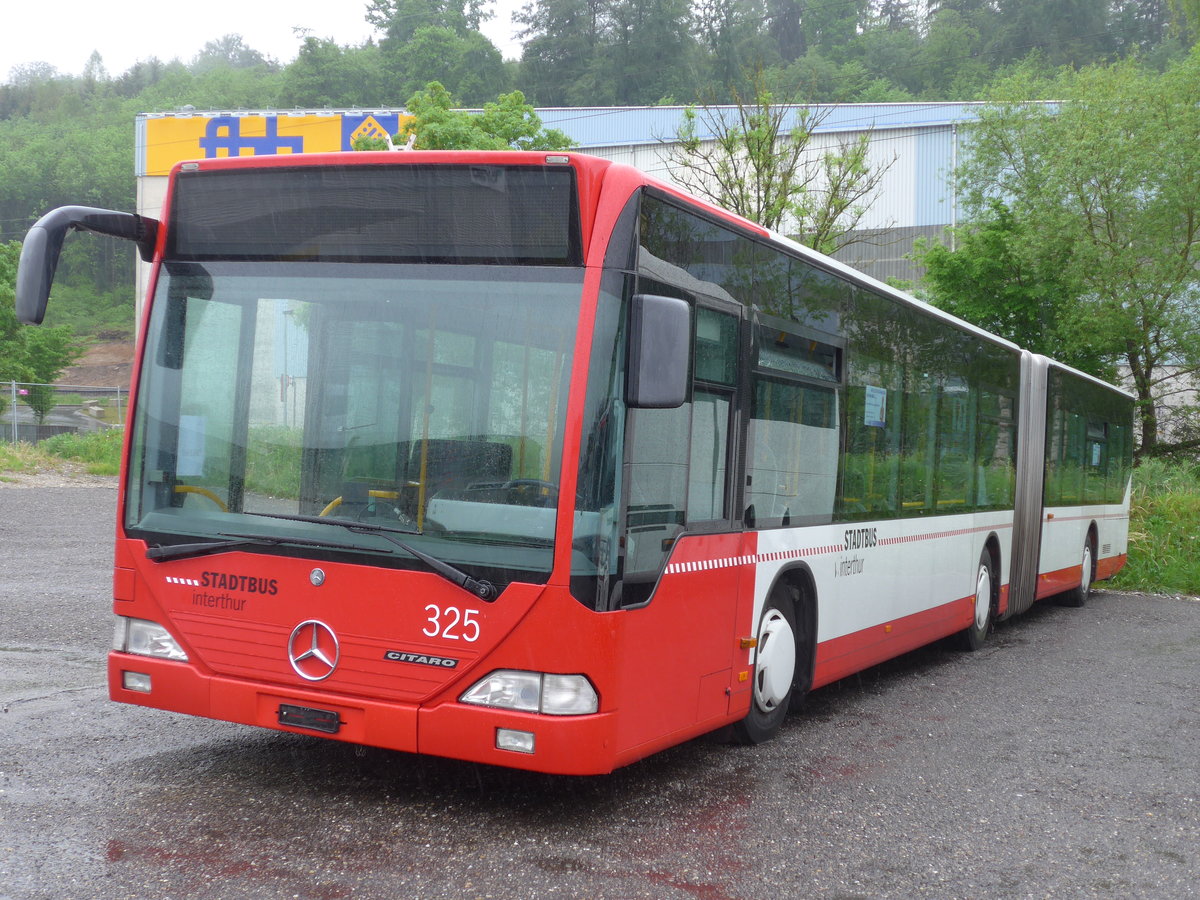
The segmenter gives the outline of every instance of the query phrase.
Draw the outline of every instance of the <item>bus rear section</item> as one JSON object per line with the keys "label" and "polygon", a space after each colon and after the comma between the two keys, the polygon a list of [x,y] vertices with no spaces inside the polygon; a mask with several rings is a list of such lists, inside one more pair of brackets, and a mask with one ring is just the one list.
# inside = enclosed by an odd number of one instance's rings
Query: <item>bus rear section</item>
{"label": "bus rear section", "polygon": [[1037,597],[1060,596],[1071,606],[1085,605],[1092,582],[1111,578],[1126,564],[1128,549],[1130,482],[1133,438],[1132,401],[1123,391],[1051,361],[1047,377],[1043,504],[1040,562],[1037,589]]}

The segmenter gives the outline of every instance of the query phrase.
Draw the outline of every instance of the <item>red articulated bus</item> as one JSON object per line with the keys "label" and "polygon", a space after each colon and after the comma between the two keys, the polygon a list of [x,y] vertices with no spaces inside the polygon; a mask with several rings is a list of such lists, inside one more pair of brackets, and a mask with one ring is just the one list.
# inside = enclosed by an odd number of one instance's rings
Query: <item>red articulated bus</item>
{"label": "red articulated bus", "polygon": [[771,738],[807,691],[945,636],[978,648],[995,623],[1054,593],[1082,605],[1094,580],[1112,576],[1126,559],[1133,400],[1124,392],[990,335],[790,241],[619,164],[569,153],[401,152],[216,159],[182,164],[172,171],[163,220],[75,206],[49,212],[26,237],[18,280],[18,316],[40,323],[64,234],[74,228],[132,239],[153,267],[131,404],[116,537],[110,696],[123,702],[375,746],[555,773],[603,773],[724,725],[752,744]]}

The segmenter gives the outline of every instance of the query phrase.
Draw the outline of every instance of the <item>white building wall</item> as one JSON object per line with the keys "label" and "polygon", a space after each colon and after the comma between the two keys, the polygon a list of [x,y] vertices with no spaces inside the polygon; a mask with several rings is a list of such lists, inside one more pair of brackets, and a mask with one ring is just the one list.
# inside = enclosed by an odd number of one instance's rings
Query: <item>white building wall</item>
{"label": "white building wall", "polygon": [[[884,171],[878,185],[862,202],[868,208],[858,225],[864,229],[887,229],[916,225],[918,186],[914,177],[917,167],[917,129],[894,129],[888,131],[871,133],[868,154],[868,163],[872,172]],[[671,160],[673,143],[654,143],[587,148],[582,152],[631,166],[687,191],[675,176]],[[862,132],[838,132],[815,134],[804,157],[805,163],[817,173],[812,185],[813,190],[825,190],[827,186],[821,163],[827,153],[840,153],[843,146],[859,138]],[[779,230],[785,233],[796,233],[796,222],[785,221]],[[706,142],[707,147],[716,142]]]}
{"label": "white building wall", "polygon": [[[167,187],[167,176],[157,177],[142,176],[137,178],[136,193],[137,214],[161,220]],[[148,289],[151,266],[135,253],[135,324],[140,328]]]}

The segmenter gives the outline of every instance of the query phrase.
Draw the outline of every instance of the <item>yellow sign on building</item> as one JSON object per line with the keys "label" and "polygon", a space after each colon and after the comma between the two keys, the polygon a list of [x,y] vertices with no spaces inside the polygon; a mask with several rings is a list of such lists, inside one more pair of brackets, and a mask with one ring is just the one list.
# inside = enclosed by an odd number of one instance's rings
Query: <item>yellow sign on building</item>
{"label": "yellow sign on building", "polygon": [[138,116],[137,160],[139,176],[165,176],[176,163],[188,160],[254,155],[328,152],[352,149],[352,141],[359,136],[383,137],[395,134],[399,130],[402,113],[398,111],[308,111],[304,112],[199,113]]}

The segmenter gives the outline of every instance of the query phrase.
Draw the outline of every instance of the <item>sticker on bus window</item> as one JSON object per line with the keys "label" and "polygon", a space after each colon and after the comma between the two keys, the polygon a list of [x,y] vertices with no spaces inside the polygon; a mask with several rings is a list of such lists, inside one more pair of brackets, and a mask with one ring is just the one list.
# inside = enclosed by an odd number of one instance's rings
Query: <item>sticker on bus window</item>
{"label": "sticker on bus window", "polygon": [[203,474],[205,446],[205,430],[206,420],[204,416],[192,415],[180,415],[176,475],[180,477],[195,477]]}
{"label": "sticker on bus window", "polygon": [[864,426],[885,428],[886,414],[886,404],[887,394],[886,389],[868,385],[865,390]]}

